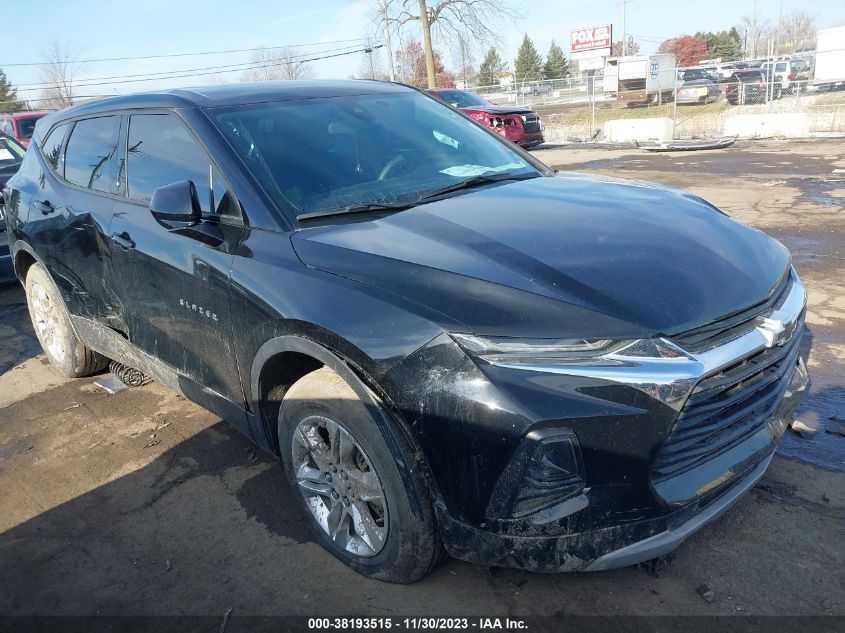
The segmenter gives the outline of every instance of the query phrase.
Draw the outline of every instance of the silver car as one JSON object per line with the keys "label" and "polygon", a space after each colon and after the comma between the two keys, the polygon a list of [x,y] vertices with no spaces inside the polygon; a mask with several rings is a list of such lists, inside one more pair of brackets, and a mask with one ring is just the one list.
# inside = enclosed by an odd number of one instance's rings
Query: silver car
{"label": "silver car", "polygon": [[701,78],[684,80],[679,76],[679,80],[676,90],[676,102],[679,104],[704,104],[718,101],[722,95],[721,88],[710,79]]}

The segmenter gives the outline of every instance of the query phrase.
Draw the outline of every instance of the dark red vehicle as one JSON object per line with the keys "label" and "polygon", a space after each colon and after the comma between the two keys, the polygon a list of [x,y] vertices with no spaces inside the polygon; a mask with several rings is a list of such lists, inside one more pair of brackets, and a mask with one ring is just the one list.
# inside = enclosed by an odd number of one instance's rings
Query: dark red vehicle
{"label": "dark red vehicle", "polygon": [[493,128],[496,132],[523,147],[530,148],[538,145],[544,142],[543,131],[544,127],[537,113],[525,107],[514,105],[496,105],[471,92],[455,89],[435,89],[427,91],[432,95],[457,108],[487,126]]}
{"label": "dark red vehicle", "polygon": [[21,143],[24,147],[28,147],[37,121],[48,113],[45,112],[18,112],[14,113],[0,114],[0,132],[12,137]]}

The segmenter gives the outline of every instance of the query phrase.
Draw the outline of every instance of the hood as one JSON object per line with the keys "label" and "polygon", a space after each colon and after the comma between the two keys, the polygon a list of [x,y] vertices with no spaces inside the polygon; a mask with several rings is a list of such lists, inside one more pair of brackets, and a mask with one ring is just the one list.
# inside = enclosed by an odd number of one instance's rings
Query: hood
{"label": "hood", "polygon": [[468,106],[459,109],[469,112],[480,112],[497,115],[514,114],[534,114],[533,110],[529,108],[521,106],[497,105],[490,104],[486,105]]}
{"label": "hood", "polygon": [[293,237],[294,248],[306,265],[372,285],[428,306],[480,335],[539,337],[634,337],[676,334],[761,302],[773,291],[790,264],[787,249],[763,233],[736,222],[696,196],[654,184],[569,174],[495,185],[377,219],[352,216],[323,226],[300,230]]}

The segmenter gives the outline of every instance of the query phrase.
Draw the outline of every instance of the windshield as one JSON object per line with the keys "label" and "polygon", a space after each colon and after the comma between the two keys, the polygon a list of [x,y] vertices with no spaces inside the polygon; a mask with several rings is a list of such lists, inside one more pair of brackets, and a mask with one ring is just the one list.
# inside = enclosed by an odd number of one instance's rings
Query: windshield
{"label": "windshield", "polygon": [[491,105],[480,97],[470,92],[459,90],[439,90],[440,99],[459,108],[477,106],[486,106]]}
{"label": "windshield", "polygon": [[213,119],[251,170],[283,207],[293,205],[298,215],[354,206],[382,204],[410,204],[437,190],[478,176],[542,174],[527,159],[481,127],[437,101],[414,91],[410,93],[350,96],[247,105],[208,110]]}
{"label": "windshield", "polygon": [[25,118],[17,118],[18,137],[22,140],[29,140],[32,136],[37,122],[40,117],[29,117]]}
{"label": "windshield", "polygon": [[25,151],[19,144],[5,136],[0,136],[0,168],[7,167],[21,163],[24,157]]}

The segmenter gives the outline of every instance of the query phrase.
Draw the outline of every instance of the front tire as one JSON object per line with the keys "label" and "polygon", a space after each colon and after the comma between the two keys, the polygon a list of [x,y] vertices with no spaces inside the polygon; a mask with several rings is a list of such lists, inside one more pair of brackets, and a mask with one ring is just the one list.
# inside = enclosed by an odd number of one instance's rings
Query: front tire
{"label": "front tire", "polygon": [[411,583],[427,575],[440,560],[442,553],[429,491],[409,444],[401,435],[382,423],[391,419],[372,396],[366,404],[343,378],[329,368],[322,368],[303,377],[288,390],[280,409],[278,423],[280,456],[287,479],[308,516],[317,541],[334,556],[363,575],[390,582]]}
{"label": "front tire", "polygon": [[72,378],[87,376],[102,371],[108,363],[108,359],[88,348],[79,340],[71,325],[68,312],[58,289],[42,266],[36,263],[28,269],[25,281],[27,304],[33,328],[40,343],[53,368],[63,375]]}

